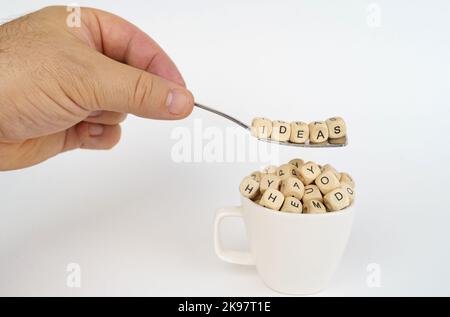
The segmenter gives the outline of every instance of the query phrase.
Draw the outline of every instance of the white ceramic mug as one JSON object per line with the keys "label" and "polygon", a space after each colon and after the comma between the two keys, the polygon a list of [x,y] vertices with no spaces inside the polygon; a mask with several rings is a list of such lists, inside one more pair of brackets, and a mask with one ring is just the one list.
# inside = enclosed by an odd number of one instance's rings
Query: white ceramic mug
{"label": "white ceramic mug", "polygon": [[[230,207],[219,209],[215,217],[214,240],[216,253],[219,258],[227,262],[245,265],[256,265],[256,269],[267,286],[281,293],[302,295],[316,293],[326,288],[338,264],[346,246],[351,230],[353,220],[354,206],[345,209],[340,211],[321,214],[298,214],[272,211],[261,206],[246,198],[241,196],[242,205],[238,207]],[[250,246],[250,252],[226,250],[222,247],[219,229],[221,220],[226,217],[242,217],[244,221]]]}

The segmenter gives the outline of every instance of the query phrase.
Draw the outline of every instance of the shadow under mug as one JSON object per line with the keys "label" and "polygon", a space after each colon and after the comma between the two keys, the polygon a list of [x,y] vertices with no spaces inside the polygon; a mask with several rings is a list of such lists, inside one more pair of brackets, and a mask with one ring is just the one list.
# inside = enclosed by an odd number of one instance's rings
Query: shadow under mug
{"label": "shadow under mug", "polygon": [[[214,236],[215,252],[220,259],[230,263],[246,265],[255,265],[260,276],[267,286],[280,293],[302,295],[317,293],[326,288],[343,254],[349,238],[353,221],[354,205],[341,211],[318,214],[298,214],[283,212],[277,212],[263,207],[246,198],[241,195],[241,206],[220,208],[216,213],[214,227]],[[250,248],[250,252],[227,250],[222,247],[220,236],[220,222],[226,217],[243,217]]]}

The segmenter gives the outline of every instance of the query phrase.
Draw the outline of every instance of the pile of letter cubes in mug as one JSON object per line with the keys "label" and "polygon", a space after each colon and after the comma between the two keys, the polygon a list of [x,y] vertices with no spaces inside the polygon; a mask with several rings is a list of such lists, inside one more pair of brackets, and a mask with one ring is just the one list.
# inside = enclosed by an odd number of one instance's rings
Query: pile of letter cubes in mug
{"label": "pile of letter cubes in mug", "polygon": [[304,143],[309,140],[311,143],[334,142],[338,143],[346,137],[346,125],[343,119],[339,117],[328,118],[326,121],[314,121],[309,124],[300,121],[288,123],[281,121],[274,121],[264,118],[253,118],[251,130],[253,136],[262,139],[271,139],[282,142],[300,143]]}
{"label": "pile of letter cubes in mug", "polygon": [[300,159],[293,159],[288,164],[284,164],[278,167],[274,166],[269,167],[260,172],[254,172],[243,179],[240,185],[240,191],[242,195],[267,208],[278,211],[282,211],[296,213],[323,213],[341,210],[351,205],[355,198],[355,184],[350,175],[344,172],[338,172],[329,164],[321,166],[313,162],[305,162]]}

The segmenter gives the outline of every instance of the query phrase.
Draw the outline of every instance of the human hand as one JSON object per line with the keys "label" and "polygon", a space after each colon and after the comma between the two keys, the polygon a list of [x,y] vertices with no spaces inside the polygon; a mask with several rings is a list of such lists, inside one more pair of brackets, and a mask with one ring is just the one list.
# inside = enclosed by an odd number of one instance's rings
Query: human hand
{"label": "human hand", "polygon": [[120,140],[120,124],[128,113],[147,118],[172,120],[184,118],[191,113],[194,101],[192,94],[185,88],[184,80],[174,64],[163,50],[147,35],[126,21],[109,13],[93,9],[81,8],[81,27],[69,27],[66,22],[68,14],[65,7],[49,7],[0,26],[0,170],[18,169],[39,163],[59,153],[77,148],[96,149],[110,149]]}

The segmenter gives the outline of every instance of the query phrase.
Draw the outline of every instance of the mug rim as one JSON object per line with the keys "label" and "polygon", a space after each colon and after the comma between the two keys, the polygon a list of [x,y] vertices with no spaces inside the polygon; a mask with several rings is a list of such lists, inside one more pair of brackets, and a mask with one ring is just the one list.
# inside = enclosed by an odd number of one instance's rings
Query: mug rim
{"label": "mug rim", "polygon": [[264,212],[269,213],[272,215],[282,217],[332,217],[336,216],[343,215],[353,212],[355,204],[355,202],[354,202],[349,206],[341,210],[323,213],[314,213],[310,214],[304,213],[295,213],[273,210],[269,208],[267,208],[256,203],[250,199],[241,195],[240,194],[241,200],[250,202],[252,204],[260,208],[257,208],[261,210]]}

